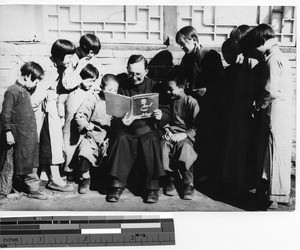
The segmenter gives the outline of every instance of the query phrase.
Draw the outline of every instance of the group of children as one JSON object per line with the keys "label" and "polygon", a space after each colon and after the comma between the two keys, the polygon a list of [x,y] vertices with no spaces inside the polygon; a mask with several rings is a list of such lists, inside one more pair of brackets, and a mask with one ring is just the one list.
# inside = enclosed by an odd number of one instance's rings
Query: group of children
{"label": "group of children", "polygon": [[[224,70],[220,54],[214,50],[204,48],[200,45],[197,33],[193,27],[187,26],[177,32],[176,41],[185,53],[180,66],[174,66],[161,82],[157,83],[147,77],[148,69],[148,61],[141,55],[132,55],[127,62],[127,73],[118,75],[106,74],[99,80],[100,73],[93,64],[101,48],[100,40],[93,33],[81,36],[78,49],[71,41],[59,39],[52,45],[51,54],[54,70],[44,71],[41,66],[34,62],[27,62],[21,68],[21,76],[5,93],[1,114],[0,171],[0,198],[5,198],[18,183],[22,183],[23,190],[30,198],[47,199],[46,195],[39,190],[40,179],[47,181],[47,187],[54,190],[65,192],[74,190],[71,180],[77,181],[79,187],[78,192],[83,195],[89,190],[91,181],[91,168],[101,166],[108,178],[106,201],[117,202],[127,184],[129,176],[134,172],[143,184],[142,195],[146,203],[154,203],[158,201],[159,180],[163,178],[163,191],[165,195],[174,196],[178,190],[182,199],[191,200],[194,195],[194,169],[200,173],[200,182],[213,177],[219,184],[229,183],[238,189],[250,189],[250,182],[259,191],[263,175],[270,177],[270,169],[274,169],[274,141],[270,142],[270,123],[277,129],[281,131],[283,125],[276,121],[282,110],[288,107],[290,95],[281,89],[289,89],[288,83],[280,81],[281,73],[276,69],[271,69],[267,59],[280,60],[272,58],[272,51],[276,44],[267,42],[274,38],[271,27],[264,24],[252,29],[246,25],[239,26],[231,32],[230,37],[222,46],[223,57],[230,66]],[[160,92],[159,106],[149,118],[137,119],[128,112],[123,118],[116,118],[106,114],[106,105],[104,92],[116,93],[130,97],[139,94]],[[279,155],[285,153],[275,166],[281,170],[283,161],[287,169],[288,159],[286,148],[290,148],[288,131],[285,135],[285,140],[279,132],[280,140],[275,142]],[[250,143],[250,134],[249,121],[255,118],[259,128],[254,135],[261,135],[260,140]],[[254,154],[255,167],[249,170],[249,144]],[[280,189],[278,194],[269,193],[272,201],[287,201],[281,199]],[[262,166],[266,161],[267,151],[270,164],[268,169]],[[257,66],[252,65],[253,60],[258,60]],[[287,111],[284,116],[289,119]]]}

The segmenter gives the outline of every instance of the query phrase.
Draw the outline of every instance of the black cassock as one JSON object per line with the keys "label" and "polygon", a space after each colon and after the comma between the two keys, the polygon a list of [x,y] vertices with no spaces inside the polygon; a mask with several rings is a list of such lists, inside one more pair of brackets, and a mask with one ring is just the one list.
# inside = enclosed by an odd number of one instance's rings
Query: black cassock
{"label": "black cassock", "polygon": [[[148,118],[136,120],[129,126],[123,125],[121,119],[113,119],[113,127],[115,126],[114,132],[108,151],[107,173],[125,184],[126,184],[129,174],[134,166],[143,173],[141,181],[145,184],[146,189],[158,190],[158,178],[165,175],[165,173],[162,162],[160,140],[162,134],[159,128],[165,125],[169,121],[170,115],[170,108],[166,105],[160,105],[163,115],[161,120],[157,121],[153,118]],[[131,97],[138,94],[157,92],[156,89],[155,82],[145,76],[144,81],[137,85],[133,85],[128,77],[120,81],[119,94]]]}

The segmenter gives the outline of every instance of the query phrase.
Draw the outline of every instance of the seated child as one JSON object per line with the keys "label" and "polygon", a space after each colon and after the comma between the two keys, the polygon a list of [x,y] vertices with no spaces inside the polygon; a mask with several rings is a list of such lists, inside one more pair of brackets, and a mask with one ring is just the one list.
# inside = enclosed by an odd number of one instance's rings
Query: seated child
{"label": "seated child", "polygon": [[91,64],[88,64],[80,71],[81,83],[76,89],[69,93],[59,95],[57,102],[58,114],[60,116],[63,126],[63,137],[64,145],[65,163],[64,170],[68,173],[72,173],[72,168],[70,165],[74,156],[75,151],[80,142],[81,137],[80,136],[75,119],[74,118],[75,114],[88,95],[94,91],[94,85],[99,76],[98,70]]}
{"label": "seated child", "polygon": [[37,84],[43,77],[44,71],[40,65],[34,62],[27,62],[20,68],[21,75],[14,85],[10,86],[5,92],[0,119],[0,198],[5,198],[11,191],[13,187],[19,182],[24,189],[20,191],[27,193],[29,198],[34,198],[44,200],[49,197],[39,191],[40,181],[37,174],[39,151],[38,143],[37,126],[34,112],[30,98],[30,94],[35,88]]}
{"label": "seated child", "polygon": [[80,133],[84,133],[84,137],[79,146],[79,166],[80,170],[79,193],[84,194],[88,191],[90,184],[90,175],[89,170],[91,166],[95,167],[99,164],[101,159],[105,156],[108,145],[107,133],[111,123],[111,116],[106,114],[106,105],[104,97],[104,91],[117,94],[119,83],[113,74],[107,74],[103,76],[101,83],[101,89],[100,93],[95,92],[89,95],[82,104],[76,113],[75,118],[79,128]]}
{"label": "seated child", "polygon": [[199,106],[197,100],[190,96],[185,94],[184,87],[186,84],[186,79],[178,67],[174,67],[168,74],[166,78],[167,92],[170,98],[171,110],[171,120],[169,124],[164,127],[165,133],[162,137],[163,139],[161,142],[162,148],[163,164],[167,175],[168,181],[167,185],[164,188],[165,195],[173,196],[175,193],[174,179],[179,170],[182,177],[183,193],[182,197],[186,200],[191,200],[194,194],[193,179],[193,170],[192,166],[197,158],[197,154],[194,150],[193,146],[195,141],[195,136],[196,132],[195,125],[196,118],[199,112]]}

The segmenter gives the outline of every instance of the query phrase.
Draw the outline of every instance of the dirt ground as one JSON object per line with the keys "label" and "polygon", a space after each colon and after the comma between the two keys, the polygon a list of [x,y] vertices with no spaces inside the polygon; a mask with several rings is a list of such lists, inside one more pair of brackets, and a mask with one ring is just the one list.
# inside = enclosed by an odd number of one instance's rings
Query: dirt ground
{"label": "dirt ground", "polygon": [[[155,204],[147,204],[143,202],[142,198],[126,189],[120,199],[118,203],[109,203],[105,201],[105,193],[101,191],[90,191],[86,194],[82,195],[77,192],[78,186],[74,182],[74,191],[68,192],[61,192],[50,190],[44,187],[43,191],[49,196],[48,200],[29,199],[26,194],[20,193],[15,193],[8,195],[10,196],[0,202],[0,210],[7,211],[265,211],[265,199],[261,199],[251,194],[225,194],[219,190],[214,189],[211,183],[205,182],[197,186],[193,200],[189,201],[181,199],[179,195],[172,197],[165,196],[162,192],[162,187],[159,192],[159,202]],[[276,211],[295,211],[295,177],[293,174],[292,179],[291,199],[292,205],[288,206],[284,205],[280,205]]]}

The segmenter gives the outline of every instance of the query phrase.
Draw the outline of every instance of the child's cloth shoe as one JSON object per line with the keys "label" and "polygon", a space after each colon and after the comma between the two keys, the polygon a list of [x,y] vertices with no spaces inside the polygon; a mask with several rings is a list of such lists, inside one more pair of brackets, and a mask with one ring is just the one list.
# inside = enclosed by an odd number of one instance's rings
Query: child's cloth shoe
{"label": "child's cloth shoe", "polygon": [[61,186],[55,183],[51,180],[48,184],[47,187],[50,189],[63,192],[69,192],[74,190],[74,187],[71,185],[67,184],[63,186]]}
{"label": "child's cloth shoe", "polygon": [[194,195],[194,187],[192,185],[188,184],[186,185],[184,185],[183,190],[183,199],[186,200],[192,200],[192,199]]}
{"label": "child's cloth shoe", "polygon": [[90,178],[86,179],[84,178],[80,180],[79,185],[79,191],[77,191],[81,194],[86,194],[89,189],[90,185]]}
{"label": "child's cloth shoe", "polygon": [[175,196],[176,194],[176,189],[173,183],[170,183],[166,185],[163,189],[163,193],[168,196]]}
{"label": "child's cloth shoe", "polygon": [[48,198],[49,197],[45,194],[41,192],[37,191],[30,191],[28,194],[28,198],[33,198],[41,200],[47,200]]}

